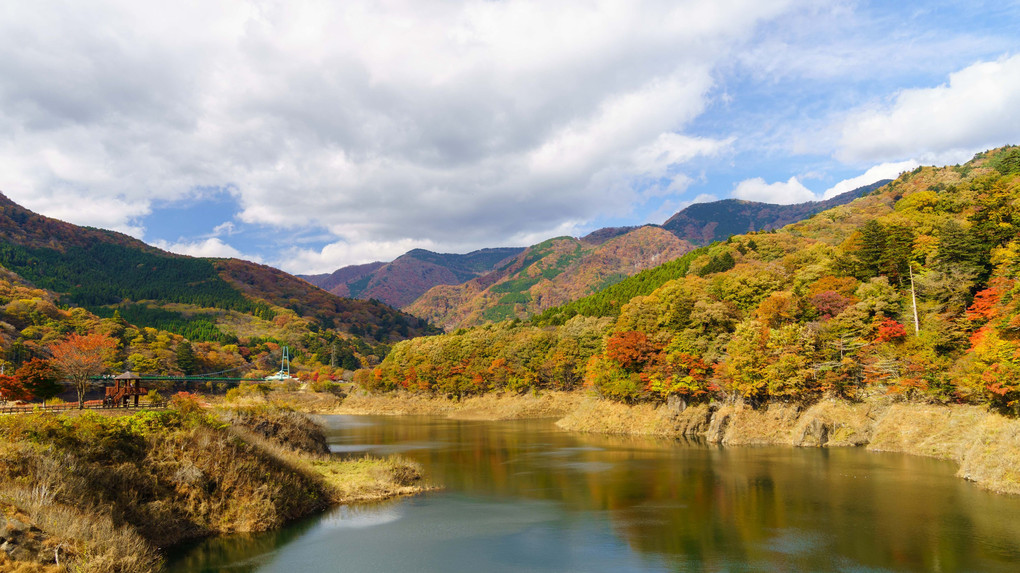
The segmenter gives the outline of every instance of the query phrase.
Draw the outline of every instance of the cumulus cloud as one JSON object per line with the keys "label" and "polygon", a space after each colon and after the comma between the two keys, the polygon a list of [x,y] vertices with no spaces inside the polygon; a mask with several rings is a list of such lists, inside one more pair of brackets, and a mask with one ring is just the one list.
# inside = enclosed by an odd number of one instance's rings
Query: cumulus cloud
{"label": "cumulus cloud", "polygon": [[198,187],[229,187],[241,206],[239,221],[281,227],[324,227],[335,235],[338,246],[315,254],[340,264],[403,244],[499,244],[510,238],[557,230],[567,221],[582,221],[630,209],[649,178],[664,178],[663,189],[680,192],[688,181],[676,166],[725,147],[730,139],[686,136],[683,130],[704,110],[714,84],[713,68],[761,24],[789,9],[787,0],[604,1],[424,3],[410,0],[329,2],[227,1],[157,3],[104,0],[81,5],[42,0],[0,6],[0,171],[0,188],[14,199],[54,215],[54,204],[105,204],[102,212],[76,208],[65,212],[69,221],[125,229],[156,202],[179,201]]}
{"label": "cumulus cloud", "polygon": [[[894,179],[902,173],[913,169],[920,164],[914,160],[892,163],[885,163],[871,167],[862,174],[858,176],[842,180],[821,193],[815,193],[801,183],[796,175],[785,182],[767,183],[762,177],[743,180],[736,185],[732,193],[732,198],[776,204],[791,204],[828,199],[845,192],[857,189],[884,179]],[[816,178],[822,175],[813,173],[804,175],[803,178]]]}
{"label": "cumulus cloud", "polygon": [[350,243],[340,241],[329,244],[320,249],[312,249],[292,248],[287,250],[285,262],[281,267],[296,273],[311,274],[332,272],[340,266],[337,262],[342,260],[344,265],[350,265],[381,261],[390,261],[413,249],[419,248],[434,250],[437,246],[430,241],[418,241],[407,239],[392,241],[365,241]]}
{"label": "cumulus cloud", "polygon": [[843,122],[837,156],[848,161],[871,161],[892,158],[916,158],[927,163],[945,164],[966,161],[977,151],[1020,140],[1020,54],[991,61],[979,62],[950,75],[947,83],[936,87],[903,90],[897,93],[890,103],[858,110]]}
{"label": "cumulus cloud", "polygon": [[816,200],[816,195],[809,189],[799,182],[796,175],[785,182],[766,183],[764,179],[759,177],[744,180],[738,183],[732,193],[733,197],[744,200],[778,204],[792,204]]}
{"label": "cumulus cloud", "polygon": [[258,262],[262,262],[260,257],[243,253],[237,249],[218,238],[213,237],[198,241],[189,241],[171,242],[158,240],[153,242],[154,246],[167,251],[179,254],[200,257],[231,258],[235,258]]}
{"label": "cumulus cloud", "polygon": [[895,179],[903,172],[912,170],[921,164],[914,160],[892,163],[884,163],[871,168],[861,175],[856,177],[843,180],[826,190],[822,195],[821,199],[828,199],[835,196],[876,182],[885,179]]}

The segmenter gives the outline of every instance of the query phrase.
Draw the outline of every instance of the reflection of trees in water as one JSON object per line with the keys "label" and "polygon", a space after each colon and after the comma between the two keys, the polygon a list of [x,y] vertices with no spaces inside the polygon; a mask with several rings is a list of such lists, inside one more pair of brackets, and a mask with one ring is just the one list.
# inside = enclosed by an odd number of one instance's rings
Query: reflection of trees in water
{"label": "reflection of trees in water", "polygon": [[896,454],[881,454],[852,449],[729,448],[638,437],[579,436],[550,430],[548,423],[497,423],[392,419],[342,432],[352,443],[430,446],[404,452],[424,464],[428,478],[452,490],[480,496],[519,497],[560,502],[568,512],[606,512],[617,535],[636,551],[661,555],[680,564],[723,570],[735,564],[755,563],[771,568],[803,570],[832,569],[852,565],[930,570],[1001,564],[1020,557],[1020,525],[1003,518],[1002,502],[1020,508],[1018,500],[990,495],[953,476],[947,462]]}

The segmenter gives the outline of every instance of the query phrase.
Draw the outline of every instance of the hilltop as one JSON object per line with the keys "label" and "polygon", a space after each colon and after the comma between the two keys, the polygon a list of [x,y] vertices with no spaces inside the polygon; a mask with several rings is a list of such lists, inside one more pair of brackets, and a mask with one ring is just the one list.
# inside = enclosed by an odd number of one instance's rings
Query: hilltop
{"label": "hilltop", "polygon": [[1020,299],[1015,297],[1020,281],[1020,147],[1007,147],[980,154],[965,165],[917,169],[848,204],[836,207],[778,230],[740,234],[692,252],[689,256],[618,283],[620,300],[593,299],[552,310],[534,322],[508,322],[398,343],[367,384],[377,389],[406,388],[458,396],[497,391],[591,388],[603,397],[627,403],[645,402],[684,405],[721,401],[759,407],[774,403],[813,403],[823,397],[848,400],[881,399],[912,402],[981,404],[1013,416],[1020,412]]}
{"label": "hilltop", "polygon": [[492,272],[460,285],[435,287],[404,310],[447,328],[463,327],[511,318],[525,318],[543,310],[583,296],[612,284],[636,272],[676,258],[693,248],[690,244],[659,228],[646,225],[605,241],[590,242],[570,237],[555,238],[530,247]]}
{"label": "hilltop", "polygon": [[[484,249],[463,255],[439,253],[418,249],[409,252],[389,263],[379,262],[345,267],[328,274],[301,276],[306,280],[337,295],[379,300],[449,329],[510,318],[526,318],[555,306],[606,288],[625,278],[650,267],[674,259],[697,245],[703,245],[751,230],[770,230],[801,220],[821,211],[846,203],[873,191],[884,184],[887,180],[850,191],[827,200],[790,205],[779,205],[730,199],[692,205],[675,214],[663,224],[598,229],[579,239],[568,237],[555,238],[527,248],[504,248]],[[617,241],[599,254],[587,256],[612,241]],[[669,240],[661,230],[671,232],[680,242]],[[547,261],[538,262],[544,256],[552,257]]]}
{"label": "hilltop", "polygon": [[785,205],[772,204],[733,199],[728,199],[691,205],[669,218],[662,226],[677,236],[698,245],[704,245],[736,235],[750,232],[774,230],[808,218],[823,211],[848,203],[873,191],[891,182],[887,179],[837,195],[827,200]]}
{"label": "hilltop", "polygon": [[499,263],[520,253],[525,249],[508,247],[483,249],[465,254],[444,254],[421,249],[412,250],[389,263],[378,262],[345,267],[328,274],[298,276],[336,295],[364,299],[376,299],[397,308],[402,308],[413,302],[432,287],[443,285],[455,285],[463,283],[494,270]]}
{"label": "hilltop", "polygon": [[[0,265],[37,287],[56,293],[61,303],[84,307],[101,316],[112,316],[114,312],[136,325],[160,328],[199,338],[225,338],[227,333],[266,336],[272,335],[272,320],[289,315],[314,328],[333,329],[379,342],[390,342],[430,331],[424,322],[376,302],[347,299],[326,293],[299,279],[274,268],[241,260],[197,258],[168,253],[120,233],[73,225],[31,212],[0,194]],[[202,329],[193,328],[195,321],[204,321]]]}

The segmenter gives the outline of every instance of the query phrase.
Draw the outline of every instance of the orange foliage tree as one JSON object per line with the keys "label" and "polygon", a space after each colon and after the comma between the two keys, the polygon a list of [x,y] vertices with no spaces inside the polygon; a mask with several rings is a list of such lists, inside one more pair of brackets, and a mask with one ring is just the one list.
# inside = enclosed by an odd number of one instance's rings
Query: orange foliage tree
{"label": "orange foliage tree", "polygon": [[613,334],[607,341],[607,356],[628,371],[638,371],[659,352],[660,348],[649,339],[646,333],[639,331],[627,331]]}
{"label": "orange foliage tree", "polygon": [[53,365],[69,379],[74,385],[78,396],[79,408],[84,408],[85,395],[91,377],[101,374],[105,369],[105,361],[117,346],[116,341],[108,336],[97,333],[82,335],[73,332],[67,339],[53,344],[51,348]]}

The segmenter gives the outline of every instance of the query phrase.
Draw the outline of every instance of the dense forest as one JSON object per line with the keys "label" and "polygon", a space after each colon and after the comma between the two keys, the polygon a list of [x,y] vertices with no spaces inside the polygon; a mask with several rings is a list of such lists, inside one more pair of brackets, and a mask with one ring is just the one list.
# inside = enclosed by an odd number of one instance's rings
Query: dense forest
{"label": "dense forest", "polygon": [[[72,335],[99,335],[112,341],[113,350],[104,357],[105,372],[114,373],[129,369],[148,375],[174,376],[229,372],[231,377],[245,377],[257,380],[280,369],[281,346],[289,346],[294,372],[304,380],[322,384],[340,379],[346,372],[378,363],[390,348],[385,344],[371,344],[361,338],[332,330],[317,328],[316,324],[287,309],[276,309],[270,323],[272,335],[239,335],[223,332],[208,320],[139,305],[127,306],[101,317],[81,307],[63,307],[56,293],[32,286],[16,275],[0,269],[0,362],[8,375],[0,377],[0,399],[46,399],[60,391],[31,392],[34,373],[51,359],[52,349]],[[138,325],[130,319],[139,315],[151,321],[173,323],[190,337],[176,332]]]}
{"label": "dense forest", "polygon": [[517,318],[524,319],[551,307],[582,297],[616,283],[634,273],[677,258],[690,251],[694,246],[657,227],[645,226],[602,240],[588,241],[571,237],[558,237],[533,245],[516,256],[505,261],[492,272],[460,285],[445,285],[432,288],[403,310],[449,329],[483,324]]}
{"label": "dense forest", "polygon": [[591,297],[544,312],[528,323],[516,320],[398,343],[378,368],[360,375],[367,387],[383,390],[400,388],[459,396],[484,392],[589,387],[604,396],[626,402],[666,400],[672,396],[691,402],[719,399],[742,400],[753,405],[774,401],[809,401],[828,396],[856,399],[878,394],[919,401],[984,403],[1005,412],[1020,412],[1020,241],[1020,148],[1008,147],[980,154],[965,165],[918,168],[862,198],[776,231],[739,234],[622,282]]}

